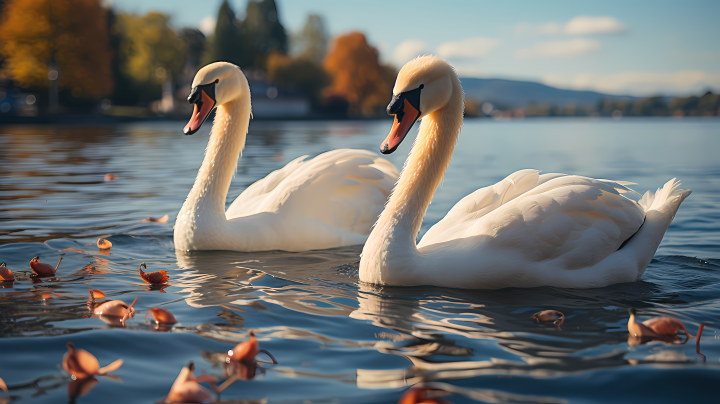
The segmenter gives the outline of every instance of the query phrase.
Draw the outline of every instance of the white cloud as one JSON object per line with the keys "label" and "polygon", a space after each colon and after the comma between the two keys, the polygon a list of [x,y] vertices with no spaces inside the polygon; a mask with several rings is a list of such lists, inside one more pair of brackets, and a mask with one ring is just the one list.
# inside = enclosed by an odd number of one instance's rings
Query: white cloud
{"label": "white cloud", "polygon": [[669,95],[697,95],[710,88],[716,91],[720,90],[720,73],[715,73],[698,70],[685,70],[668,73],[662,72],[632,71],[610,74],[581,73],[571,77],[556,75],[549,75],[544,78],[544,83],[549,85],[580,90],[590,90],[619,95],[649,96],[658,94]]}
{"label": "white cloud", "polygon": [[213,34],[214,34],[215,27],[216,23],[216,18],[212,16],[207,16],[201,20],[198,26],[198,28],[205,36],[209,36]]}
{"label": "white cloud", "polygon": [[619,33],[625,30],[626,26],[614,17],[608,16],[578,16],[563,24],[559,24],[555,22],[550,22],[538,25],[523,23],[516,25],[515,29],[518,34],[536,34],[553,35],[557,34],[576,35],[607,34]]}
{"label": "white cloud", "polygon": [[565,26],[564,30],[569,35],[605,34],[617,33],[625,30],[625,25],[613,17],[607,16],[591,17],[593,16],[578,16],[569,21]]}
{"label": "white cloud", "polygon": [[487,72],[477,65],[472,63],[453,63],[453,67],[454,67],[458,75],[462,77],[482,77],[487,76]]}
{"label": "white cloud", "polygon": [[601,44],[597,41],[581,38],[565,41],[554,41],[538,43],[529,48],[517,50],[514,55],[518,59],[545,58],[570,58],[579,56],[594,52],[601,48]]}
{"label": "white cloud", "polygon": [[542,34],[557,34],[562,33],[564,29],[563,26],[554,22],[549,22],[538,27],[538,32]]}
{"label": "white cloud", "polygon": [[496,39],[483,37],[473,37],[457,41],[451,41],[443,43],[437,48],[437,52],[438,56],[448,59],[453,58],[478,58],[486,56],[489,52],[499,46],[500,41]]}
{"label": "white cloud", "polygon": [[404,41],[397,46],[394,51],[392,56],[392,60],[399,68],[409,61],[418,56],[425,55],[428,51],[428,45],[423,41],[414,39],[410,39]]}

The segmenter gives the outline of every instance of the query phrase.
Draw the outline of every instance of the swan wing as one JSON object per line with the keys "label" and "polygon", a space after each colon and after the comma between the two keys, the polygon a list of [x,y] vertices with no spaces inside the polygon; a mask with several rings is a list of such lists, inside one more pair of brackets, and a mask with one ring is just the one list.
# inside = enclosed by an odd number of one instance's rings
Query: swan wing
{"label": "swan wing", "polygon": [[277,213],[282,222],[289,226],[293,223],[308,223],[314,220],[326,226],[345,230],[353,233],[366,235],[382,210],[386,200],[399,174],[395,166],[375,153],[362,150],[340,149],[327,152],[308,160],[303,156],[294,160],[281,169],[275,171],[247,188],[231,205],[226,213],[227,220],[253,215],[264,212]]}
{"label": "swan wing", "polygon": [[496,184],[479,189],[460,200],[447,214],[443,219],[428,230],[418,245],[419,248],[428,245],[455,239],[461,237],[460,232],[465,233],[465,229],[477,220],[506,203],[510,202],[518,196],[551,179],[563,176],[566,174],[546,174],[540,175],[540,170],[524,169],[511,174]]}
{"label": "swan wing", "polygon": [[[465,211],[455,211],[452,220],[444,219],[436,225],[442,227],[432,232],[428,231],[430,239],[423,238],[421,244],[429,248],[454,240],[460,241],[464,250],[475,249],[486,251],[513,251],[521,256],[525,262],[539,262],[560,259],[559,265],[566,269],[577,269],[592,266],[620,248],[625,241],[635,234],[643,223],[645,211],[641,205],[621,194],[632,191],[619,182],[558,174],[524,173],[501,197],[502,185],[482,197],[486,202],[477,204],[478,209],[473,210],[468,202],[463,200]],[[501,185],[507,178],[494,186]]]}

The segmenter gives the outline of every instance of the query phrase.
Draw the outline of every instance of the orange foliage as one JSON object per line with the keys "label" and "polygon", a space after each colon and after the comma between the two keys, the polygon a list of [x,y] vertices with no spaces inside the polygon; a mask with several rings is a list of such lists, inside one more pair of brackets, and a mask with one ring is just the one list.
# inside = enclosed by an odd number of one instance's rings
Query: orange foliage
{"label": "orange foliage", "polygon": [[392,96],[392,89],[395,73],[392,68],[380,65],[377,49],[369,45],[363,33],[359,32],[353,32],[338,37],[334,40],[323,62],[323,67],[332,77],[332,83],[328,92],[342,95],[349,101],[351,113],[369,116],[380,114]]}
{"label": "orange foliage", "polygon": [[60,88],[73,89],[73,93],[80,93],[83,98],[98,98],[108,94],[112,91],[111,51],[108,38],[106,12],[101,6],[99,0],[11,0],[6,3],[0,26],[0,52],[5,58],[5,68],[12,77],[22,85],[49,86],[48,74],[51,64],[55,62],[59,73],[58,84]]}

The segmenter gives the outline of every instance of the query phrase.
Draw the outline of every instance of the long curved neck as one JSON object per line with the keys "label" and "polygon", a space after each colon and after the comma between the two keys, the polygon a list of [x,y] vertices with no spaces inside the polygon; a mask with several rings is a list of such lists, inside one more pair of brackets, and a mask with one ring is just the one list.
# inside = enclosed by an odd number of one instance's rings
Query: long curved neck
{"label": "long curved neck", "polygon": [[450,162],[463,120],[464,97],[458,77],[453,77],[451,98],[446,106],[424,117],[420,126],[419,133],[397,183],[385,209],[379,218],[363,249],[359,273],[361,281],[380,284],[412,284],[405,279],[412,276],[416,269],[419,255],[416,243],[416,238],[421,226],[423,217],[437,189]]}
{"label": "long curved neck", "polygon": [[363,249],[359,272],[360,281],[378,284],[415,284],[416,280],[410,280],[415,276],[420,257],[417,249],[416,238],[421,226],[423,217],[437,189],[450,162],[463,120],[464,99],[461,85],[457,77],[452,76],[452,94],[446,106],[424,117],[421,123],[418,135],[387,205],[374,227]]}
{"label": "long curved neck", "polygon": [[446,106],[428,115],[422,120],[417,138],[407,159],[397,184],[385,209],[379,219],[376,227],[385,226],[392,226],[407,233],[409,238],[400,242],[411,242],[415,247],[416,238],[422,224],[422,220],[435,192],[442,180],[445,172],[450,162],[463,120],[463,93],[458,79],[453,76],[453,93],[450,100]]}
{"label": "long curved neck", "polygon": [[225,216],[225,201],[237,164],[240,154],[244,147],[250,118],[250,97],[248,92],[246,96],[218,106],[204,160],[199,171],[194,184],[180,213],[182,214],[189,210],[204,215],[208,214]]}

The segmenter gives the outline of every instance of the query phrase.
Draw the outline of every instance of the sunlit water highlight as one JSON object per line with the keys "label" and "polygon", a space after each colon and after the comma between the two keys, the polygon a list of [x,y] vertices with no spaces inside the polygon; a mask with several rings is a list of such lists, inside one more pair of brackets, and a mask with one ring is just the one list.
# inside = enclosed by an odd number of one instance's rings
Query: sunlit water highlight
{"label": "sunlit water highlight", "polygon": [[[681,402],[713,400],[720,371],[720,208],[720,122],[716,119],[545,120],[502,122],[467,120],[448,172],[426,216],[422,232],[438,221],[458,199],[519,169],[530,168],[636,182],[636,191],[653,190],[674,176],[694,193],[685,201],[641,281],[592,290],[546,288],[469,291],[435,288],[378,288],[357,283],[358,247],[302,253],[175,252],[172,239],[173,221],[194,180],[207,139],[208,128],[191,137],[181,135],[182,122],[87,126],[0,127],[0,260],[16,273],[17,280],[0,291],[0,374],[11,390],[0,394],[0,402],[67,402],[70,377],[59,368],[67,340],[97,356],[102,367],[121,357],[126,363],[115,373],[122,381],[99,377],[99,383],[76,402],[155,402],[165,396],[182,366],[192,359],[197,368],[223,381],[223,355],[254,328],[262,346],[278,358],[279,365],[260,363],[264,371],[252,380],[236,382],[220,396],[223,402],[395,403],[408,386],[424,380],[455,385],[456,395],[444,397],[454,402]],[[376,150],[389,129],[389,122],[254,122],[227,201],[231,202],[245,187],[300,155],[348,147]],[[694,342],[628,344],[627,307],[638,307],[641,320],[665,314],[681,319],[695,335],[701,322],[715,321],[704,329],[699,356]],[[88,316],[87,291],[91,286],[127,303],[138,297],[137,315],[122,328]],[[151,307],[168,308],[180,322],[169,332],[161,332],[143,318]],[[56,276],[33,281],[28,263],[35,254],[51,265],[64,257]],[[170,287],[152,287],[141,280],[136,269],[144,261],[149,271],[168,270]],[[542,309],[558,309],[568,316],[561,328],[534,323],[529,316]],[[400,168],[410,146],[409,141],[389,158]],[[102,252],[94,243],[99,236],[108,236],[113,248]],[[168,223],[140,223],[141,218],[170,215]],[[117,181],[104,182],[105,173],[115,173]]]}

